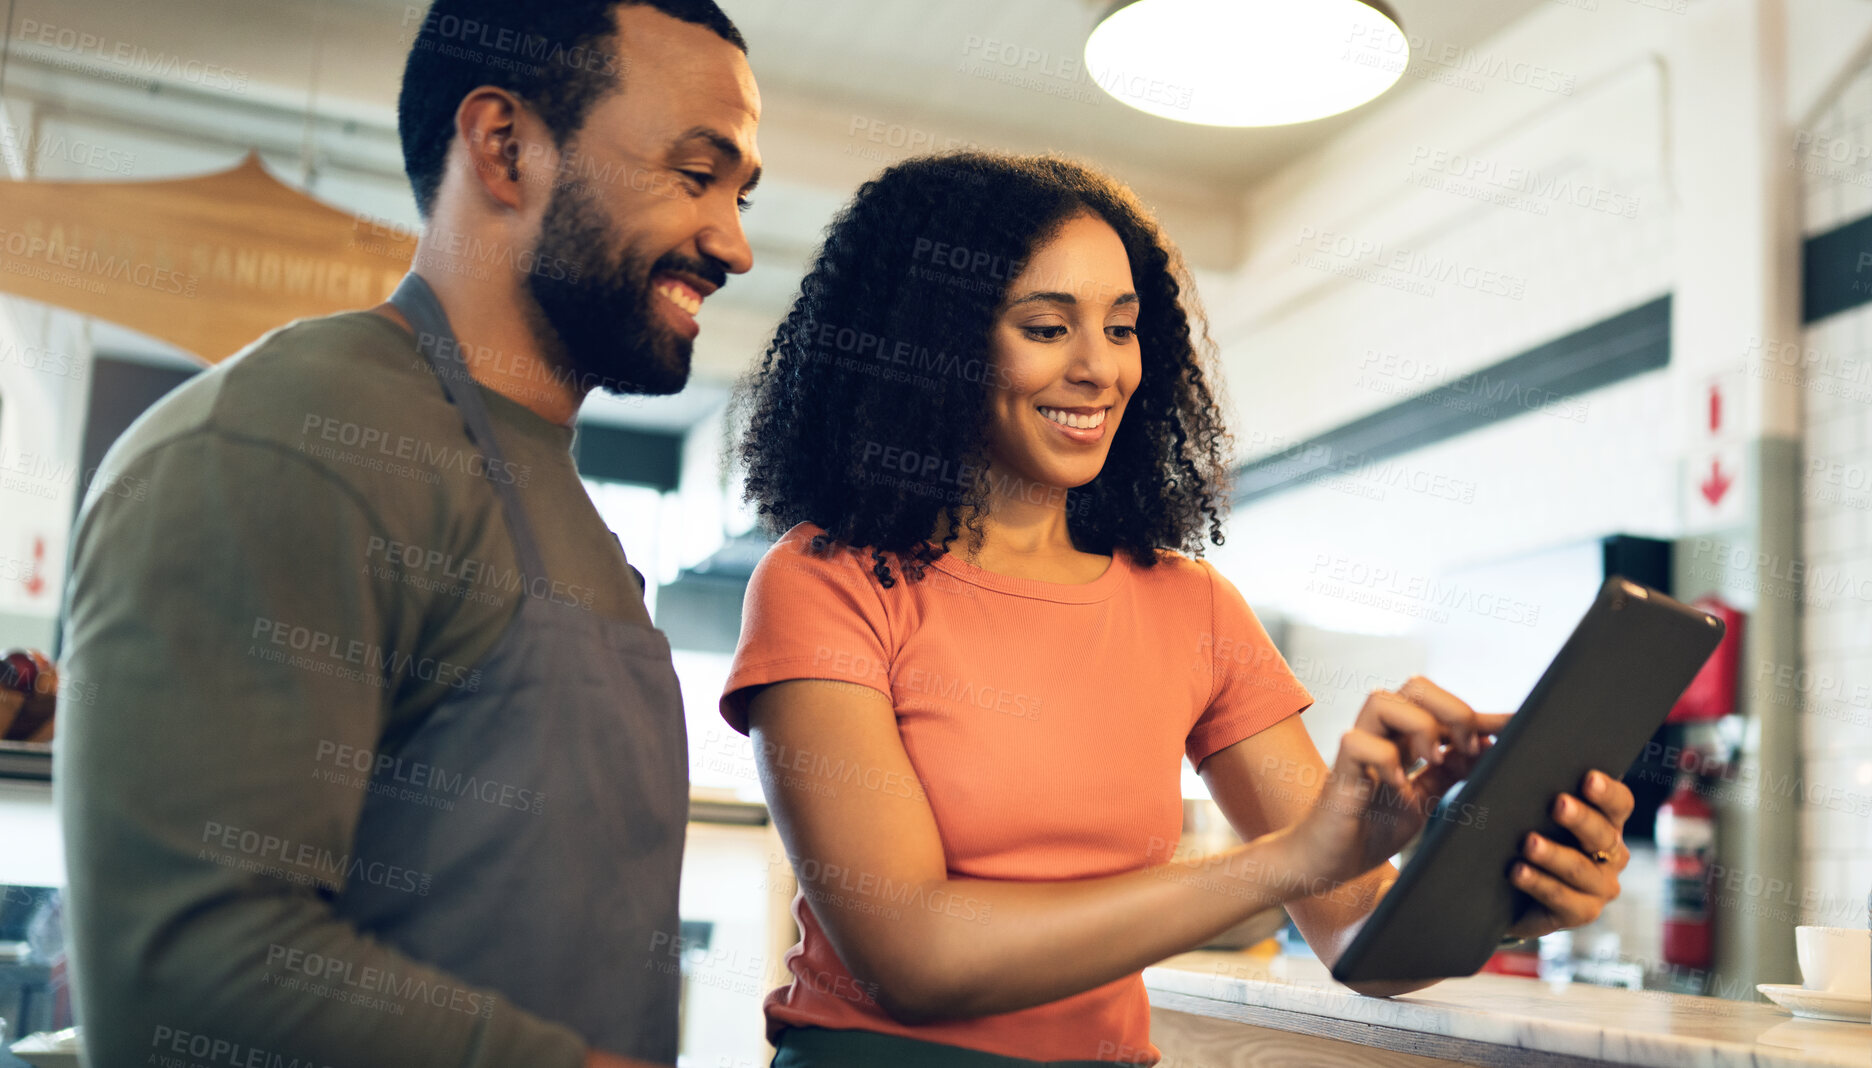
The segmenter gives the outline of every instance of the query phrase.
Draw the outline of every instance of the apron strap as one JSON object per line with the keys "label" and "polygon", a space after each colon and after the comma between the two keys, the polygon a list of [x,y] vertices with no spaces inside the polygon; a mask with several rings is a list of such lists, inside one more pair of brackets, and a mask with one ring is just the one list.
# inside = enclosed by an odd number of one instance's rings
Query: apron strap
{"label": "apron strap", "polygon": [[511,471],[497,440],[481,393],[460,353],[460,345],[432,288],[413,271],[406,274],[389,300],[415,329],[417,350],[427,359],[446,396],[460,414],[469,439],[484,457],[484,473],[500,500],[521,571],[530,582],[545,576],[544,560],[518,492],[510,476],[504,479],[495,473]]}

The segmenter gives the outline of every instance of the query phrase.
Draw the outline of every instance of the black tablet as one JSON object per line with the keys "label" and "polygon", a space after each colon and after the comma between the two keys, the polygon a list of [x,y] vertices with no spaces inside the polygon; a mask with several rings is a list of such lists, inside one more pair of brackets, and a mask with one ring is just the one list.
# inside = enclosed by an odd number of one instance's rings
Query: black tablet
{"label": "black tablet", "polygon": [[1508,873],[1529,830],[1570,845],[1574,841],[1549,815],[1555,797],[1566,791],[1578,796],[1589,770],[1620,776],[1629,768],[1718,643],[1724,630],[1721,620],[1626,579],[1614,577],[1606,581],[1596,599],[1516,713],[1455,795],[1446,797],[1429,822],[1410,861],[1333,968],[1333,977],[1342,983],[1429,980],[1473,975],[1485,964],[1513,923],[1535,902],[1510,883]]}

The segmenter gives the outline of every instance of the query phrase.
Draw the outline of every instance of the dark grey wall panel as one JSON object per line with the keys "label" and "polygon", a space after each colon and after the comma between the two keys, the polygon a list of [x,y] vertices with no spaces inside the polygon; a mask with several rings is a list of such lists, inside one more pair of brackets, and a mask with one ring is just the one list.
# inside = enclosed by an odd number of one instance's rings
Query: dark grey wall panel
{"label": "dark grey wall panel", "polygon": [[589,478],[647,485],[665,492],[676,490],[679,481],[683,436],[676,433],[638,430],[597,424],[581,424],[578,429],[574,449],[579,473]]}
{"label": "dark grey wall panel", "polygon": [[1872,300],[1872,215],[1808,239],[1803,245],[1802,286],[1803,321],[1810,323]]}
{"label": "dark grey wall panel", "polygon": [[1328,478],[1519,415],[1546,408],[1571,397],[1669,364],[1671,297],[1667,295],[1341,426],[1275,454],[1244,464],[1235,472],[1234,501],[1238,504]]}

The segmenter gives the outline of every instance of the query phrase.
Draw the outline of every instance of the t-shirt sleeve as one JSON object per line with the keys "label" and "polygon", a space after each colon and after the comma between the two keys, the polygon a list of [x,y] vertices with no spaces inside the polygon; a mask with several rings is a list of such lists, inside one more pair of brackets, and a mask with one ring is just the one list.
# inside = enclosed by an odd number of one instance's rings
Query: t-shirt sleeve
{"label": "t-shirt sleeve", "polygon": [[812,550],[810,534],[790,534],[768,551],[756,568],[746,591],[741,634],[719,709],[725,719],[737,732],[748,733],[747,704],[759,686],[797,679],[823,679],[857,683],[891,696],[889,670],[892,653],[889,625],[879,584],[868,569],[869,553],[840,546],[821,554]]}
{"label": "t-shirt sleeve", "polygon": [[1186,738],[1186,754],[1196,768],[1211,755],[1310,707],[1314,698],[1294,674],[1236,587],[1205,561],[1199,563],[1209,578],[1211,593],[1210,628],[1198,639],[1213,662],[1214,678],[1211,699]]}

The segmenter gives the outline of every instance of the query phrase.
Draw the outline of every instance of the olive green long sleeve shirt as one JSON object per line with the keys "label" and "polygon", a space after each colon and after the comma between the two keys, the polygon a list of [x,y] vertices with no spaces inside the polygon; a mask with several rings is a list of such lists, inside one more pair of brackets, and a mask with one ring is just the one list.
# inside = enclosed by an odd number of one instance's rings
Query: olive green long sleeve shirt
{"label": "olive green long sleeve shirt", "polygon": [[[648,627],[640,587],[582,487],[570,454],[571,431],[483,389],[514,482],[541,542],[548,576],[520,576],[502,510],[462,424],[408,333],[376,314],[356,313],[289,325],[186,384],[142,417],[111,450],[81,509],[68,594],[65,673],[80,701],[61,709],[54,784],[66,838],[73,981],[93,1065],[176,1063],[563,1068],[582,1064],[584,1046],[578,1035],[363,936],[332,913],[331,898],[351,879],[368,879],[418,895],[500,892],[496,887],[434,886],[415,858],[350,855],[372,767],[455,688],[480,686],[476,665],[495,644],[525,596],[544,596]],[[452,798],[458,817],[551,794],[552,783],[532,783],[501,796]]]}

